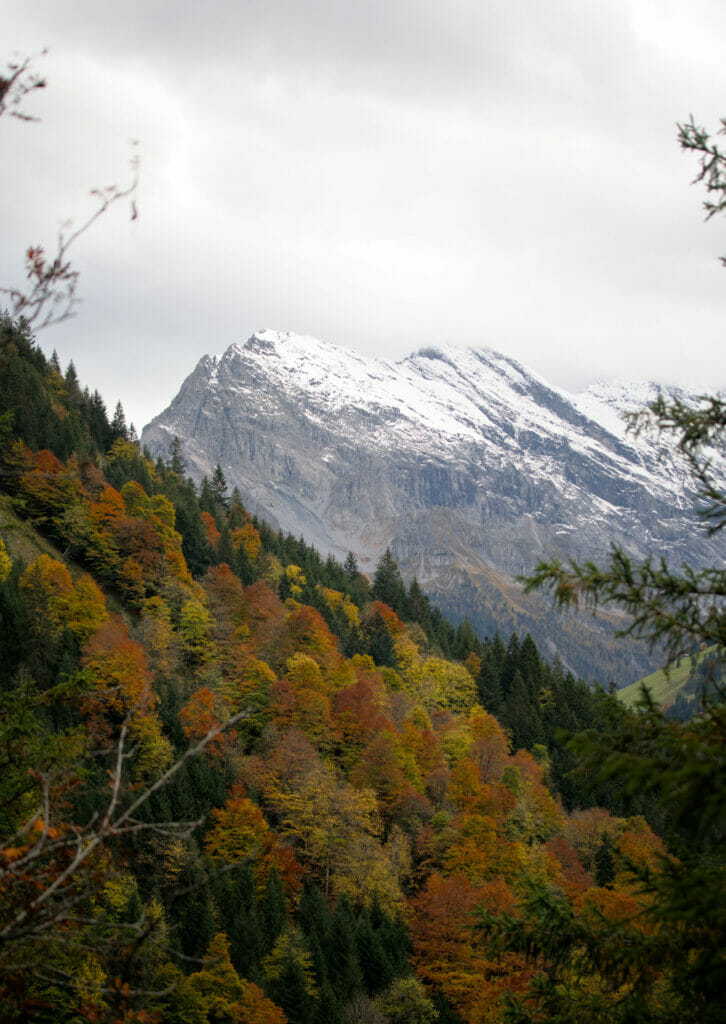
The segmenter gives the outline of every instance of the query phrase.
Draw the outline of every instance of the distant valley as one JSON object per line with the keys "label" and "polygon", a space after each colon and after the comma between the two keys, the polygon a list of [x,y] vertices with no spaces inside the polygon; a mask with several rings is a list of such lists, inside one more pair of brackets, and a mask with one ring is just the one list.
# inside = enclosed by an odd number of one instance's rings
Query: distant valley
{"label": "distant valley", "polygon": [[[351,548],[367,572],[389,545],[407,580],[414,576],[453,621],[467,617],[481,634],[531,632],[539,647],[587,678],[623,686],[657,665],[642,646],[612,641],[618,617],[559,616],[542,596],[525,596],[513,577],[531,571],[541,557],[605,560],[610,542],[620,543],[639,559],[651,550],[675,563],[716,564],[722,556],[721,546],[697,529],[692,500],[678,456],[647,437],[627,434],[622,411],[641,407],[658,392],[654,385],[598,385],[572,396],[506,356],[487,349],[438,348],[422,350],[396,363],[365,357],[315,339],[265,330],[218,356],[203,356],[170,405],[144,429],[141,440],[153,455],[167,457],[171,440],[178,434],[189,473],[197,482],[220,464],[230,487],[238,486],[247,506],[274,525],[342,558]],[[688,394],[670,388],[670,393],[689,400]]]}

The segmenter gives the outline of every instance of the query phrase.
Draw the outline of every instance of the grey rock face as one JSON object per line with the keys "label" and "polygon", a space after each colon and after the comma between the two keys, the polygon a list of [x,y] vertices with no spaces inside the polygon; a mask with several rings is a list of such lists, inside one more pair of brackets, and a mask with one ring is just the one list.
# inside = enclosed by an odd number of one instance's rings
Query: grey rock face
{"label": "grey rock face", "polygon": [[351,549],[369,571],[389,544],[406,578],[414,576],[453,619],[467,617],[483,632],[531,631],[536,641],[584,674],[621,685],[637,677],[649,663],[642,650],[614,643],[608,620],[556,618],[542,599],[524,597],[511,577],[530,571],[541,557],[605,559],[610,542],[621,543],[638,558],[653,550],[674,562],[718,564],[724,547],[698,530],[684,470],[673,450],[661,455],[652,441],[627,434],[619,412],[655,396],[653,386],[597,386],[577,397],[555,388],[512,360],[489,350],[428,349],[395,364],[363,357],[308,338],[265,330],[217,357],[204,356],[169,407],[143,430],[142,443],[165,458],[174,434],[181,438],[189,471],[197,481],[220,463],[230,486],[238,486],[249,507],[272,523],[341,558]]}

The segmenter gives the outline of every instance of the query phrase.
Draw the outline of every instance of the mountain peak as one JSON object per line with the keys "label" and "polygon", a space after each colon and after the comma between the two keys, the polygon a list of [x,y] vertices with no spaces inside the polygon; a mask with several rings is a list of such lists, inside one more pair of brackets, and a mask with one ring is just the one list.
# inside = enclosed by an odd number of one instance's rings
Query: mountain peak
{"label": "mountain peak", "polygon": [[[654,440],[626,433],[621,409],[655,396],[650,385],[598,385],[576,396],[554,387],[520,363],[489,348],[428,347],[395,362],[368,357],[304,335],[267,329],[255,332],[243,345],[232,345],[221,359],[201,361],[170,406],[143,431],[142,442],[165,458],[170,434],[182,438],[190,472],[198,480],[220,463],[230,487],[238,486],[248,506],[272,523],[339,557],[354,549],[366,571],[389,545],[407,577],[415,574],[450,614],[469,617],[483,632],[529,629],[545,646],[556,635],[566,662],[584,671],[577,654],[578,634],[567,640],[567,626],[521,596],[511,576],[531,571],[541,557],[605,559],[610,542],[619,543],[638,558],[655,549],[675,561],[714,564],[715,544],[697,531],[679,453],[671,449],[662,462]],[[511,622],[494,618],[493,608],[510,609]],[[578,631],[603,627],[578,623]]]}

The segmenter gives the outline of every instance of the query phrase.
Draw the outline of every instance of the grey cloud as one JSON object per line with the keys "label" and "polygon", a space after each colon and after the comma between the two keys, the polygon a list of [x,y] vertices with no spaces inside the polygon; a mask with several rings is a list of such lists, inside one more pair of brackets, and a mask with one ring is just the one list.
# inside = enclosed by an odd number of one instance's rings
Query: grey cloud
{"label": "grey cloud", "polygon": [[[108,218],[78,251],[85,301],[81,316],[46,342],[77,361],[91,383],[109,382],[111,404],[126,380],[130,416],[139,425],[165,403],[195,359],[265,325],[297,330],[389,355],[439,341],[499,345],[554,380],[573,387],[595,376],[662,374],[673,379],[708,365],[721,332],[723,280],[715,257],[723,250],[717,230],[700,226],[699,195],[687,187],[695,165],[676,150],[674,122],[691,110],[712,124],[721,112],[723,74],[701,54],[726,26],[726,14],[717,1],[654,5],[638,0],[566,0],[483,3],[473,0],[370,0],[366,3],[268,0],[191,5],[149,0],[103,5],[87,0],[7,0],[3,35],[28,48],[50,45],[51,87],[42,98],[42,126],[0,126],[0,142],[23,157],[4,168],[11,209],[4,210],[0,278],[5,282],[25,244],[51,235],[60,216],[78,211],[83,188],[122,176],[129,134],[142,137],[141,219],[132,231],[123,217]],[[683,338],[689,337],[688,367],[683,358]],[[131,358],[144,370],[126,374]]]}

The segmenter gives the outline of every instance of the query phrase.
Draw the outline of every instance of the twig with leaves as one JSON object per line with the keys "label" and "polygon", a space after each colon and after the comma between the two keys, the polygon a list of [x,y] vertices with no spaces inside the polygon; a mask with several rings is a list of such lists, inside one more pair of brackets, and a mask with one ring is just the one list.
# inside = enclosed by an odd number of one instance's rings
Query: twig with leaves
{"label": "twig with leaves", "polygon": [[[683,149],[697,152],[701,154],[699,171],[692,183],[703,183],[709,196],[703,203],[707,220],[717,213],[726,211],[726,153],[713,141],[711,136],[705,129],[694,122],[692,114],[688,122],[678,123],[678,141]],[[718,134],[726,136],[726,118],[721,118]],[[726,257],[720,257],[722,264],[726,267]]]}
{"label": "twig with leaves", "polygon": [[[0,76],[0,116],[6,113],[10,116],[25,121],[39,121],[38,117],[29,114],[20,108],[22,103],[29,94],[46,87],[46,79],[31,69],[33,58],[27,57],[9,62],[5,75]],[[41,56],[45,55],[48,51],[42,50]]]}
{"label": "twig with leaves", "polygon": [[[77,293],[79,274],[70,261],[69,252],[73,246],[111,206],[128,199],[130,203],[130,220],[136,220],[138,216],[136,197],[139,180],[140,161],[137,140],[131,140],[130,179],[127,185],[121,186],[114,184],[106,187],[92,189],[90,193],[96,204],[94,211],[74,230],[69,222],[59,231],[54,255],[50,255],[42,245],[31,245],[25,252],[25,267],[26,287],[0,288],[0,293],[9,297],[10,303],[9,314],[14,320],[22,318],[28,328],[38,330],[64,321],[74,316],[79,300]],[[46,87],[46,80],[31,70],[31,57],[8,64],[6,76],[0,76],[0,117],[4,114],[27,121],[39,121],[19,108],[28,93]]]}

